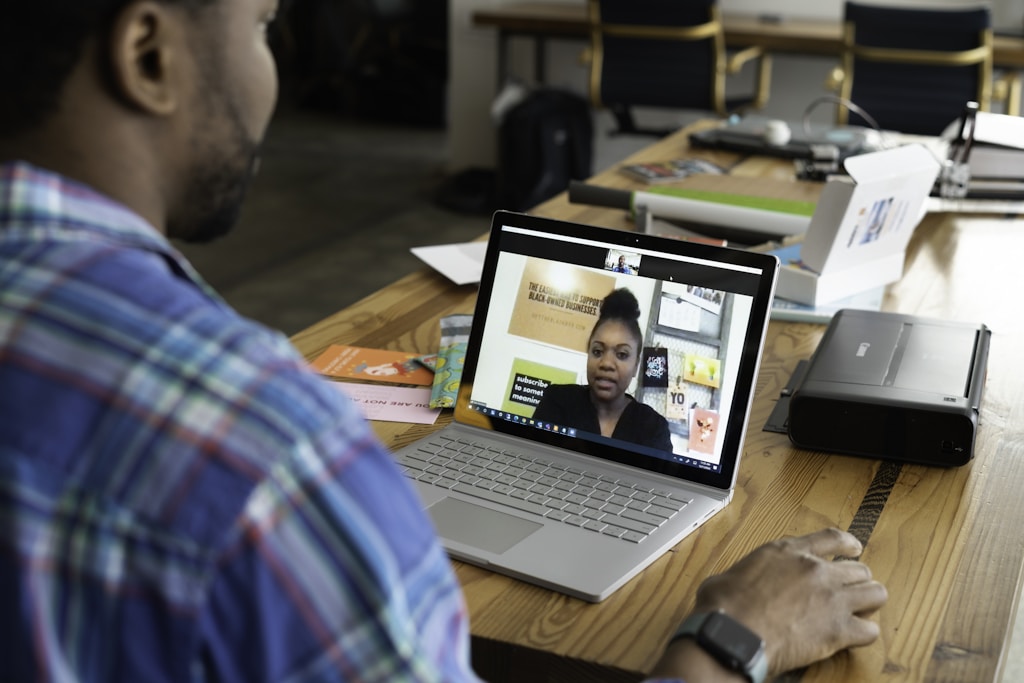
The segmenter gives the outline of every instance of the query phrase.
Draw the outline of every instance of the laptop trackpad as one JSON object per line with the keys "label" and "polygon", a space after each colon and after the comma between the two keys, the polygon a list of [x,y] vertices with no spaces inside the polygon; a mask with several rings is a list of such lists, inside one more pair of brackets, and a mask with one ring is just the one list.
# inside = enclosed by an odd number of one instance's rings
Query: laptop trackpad
{"label": "laptop trackpad", "polygon": [[447,497],[428,508],[429,513],[442,536],[450,540],[496,554],[501,554],[543,526],[543,525],[466,502],[455,498]]}

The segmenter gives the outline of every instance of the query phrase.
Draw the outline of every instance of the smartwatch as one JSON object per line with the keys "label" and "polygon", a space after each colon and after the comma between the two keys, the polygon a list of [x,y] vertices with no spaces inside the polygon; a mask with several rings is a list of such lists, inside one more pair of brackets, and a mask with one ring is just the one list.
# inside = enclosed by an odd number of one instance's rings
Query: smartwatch
{"label": "smartwatch", "polygon": [[722,611],[696,613],[688,617],[677,630],[672,640],[688,637],[693,638],[697,644],[724,667],[743,675],[752,683],[763,683],[767,675],[768,665],[764,642],[758,635]]}

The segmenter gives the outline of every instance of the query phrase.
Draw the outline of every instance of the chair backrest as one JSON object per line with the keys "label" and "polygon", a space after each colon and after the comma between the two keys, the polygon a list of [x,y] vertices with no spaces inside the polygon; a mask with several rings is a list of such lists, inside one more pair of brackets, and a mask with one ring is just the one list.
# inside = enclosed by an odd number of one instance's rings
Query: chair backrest
{"label": "chair backrest", "polygon": [[725,115],[725,44],[716,0],[587,0],[591,37],[591,64],[589,90],[592,103],[599,107],[632,106],[708,110]]}
{"label": "chair backrest", "polygon": [[[847,1],[845,5],[843,72],[844,78],[841,96],[851,101],[876,120],[882,128],[917,134],[936,135],[962,114],[967,101],[977,101],[983,111],[990,109],[992,72],[992,34],[990,9],[986,6],[932,9],[871,5]],[[866,124],[857,114],[841,109],[837,117],[839,123]]]}

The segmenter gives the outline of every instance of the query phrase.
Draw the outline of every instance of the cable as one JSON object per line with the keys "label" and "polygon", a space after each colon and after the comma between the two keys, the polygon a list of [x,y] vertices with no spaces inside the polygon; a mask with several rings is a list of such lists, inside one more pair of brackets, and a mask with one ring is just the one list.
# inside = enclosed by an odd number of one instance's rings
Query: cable
{"label": "cable", "polygon": [[[806,160],[796,160],[796,177],[807,180],[825,180],[828,176],[840,172],[842,159],[841,148],[826,136],[826,141],[811,145],[811,158]],[[822,103],[832,103],[843,106],[859,115],[871,125],[878,137],[877,149],[887,148],[883,133],[876,120],[860,107],[848,99],[831,95],[826,95],[811,101],[803,113],[802,122],[803,132],[807,138],[813,140],[810,117],[814,109]]]}
{"label": "cable", "polygon": [[804,111],[802,119],[802,125],[805,133],[809,138],[811,135],[811,127],[810,116],[814,109],[820,104],[828,102],[842,106],[858,115],[871,125],[871,127],[880,133],[882,132],[880,127],[876,120],[862,108],[846,98],[832,95],[825,95],[812,101]]}

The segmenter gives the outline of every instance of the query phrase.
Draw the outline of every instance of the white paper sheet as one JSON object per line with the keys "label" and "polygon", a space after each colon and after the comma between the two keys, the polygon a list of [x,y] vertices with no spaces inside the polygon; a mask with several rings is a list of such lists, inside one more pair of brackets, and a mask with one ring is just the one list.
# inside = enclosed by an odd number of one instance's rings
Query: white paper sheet
{"label": "white paper sheet", "polygon": [[458,285],[478,283],[480,279],[487,245],[487,241],[476,241],[472,242],[418,247],[411,248],[411,252],[426,263]]}

